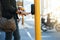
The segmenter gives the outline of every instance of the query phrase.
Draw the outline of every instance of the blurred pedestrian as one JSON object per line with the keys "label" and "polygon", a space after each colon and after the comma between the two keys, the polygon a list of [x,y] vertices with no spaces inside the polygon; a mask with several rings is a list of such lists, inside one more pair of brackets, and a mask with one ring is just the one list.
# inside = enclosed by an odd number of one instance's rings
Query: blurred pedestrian
{"label": "blurred pedestrian", "polygon": [[[25,11],[24,7],[20,6],[19,5],[16,13],[20,16],[18,17],[22,17],[22,21],[22,25],[24,25],[24,16],[31,14],[32,13],[25,12]],[[20,19],[21,21],[21,18],[19,18]]]}
{"label": "blurred pedestrian", "polygon": [[19,29],[18,28],[17,17],[18,19],[16,12],[17,10],[16,5],[16,1],[14,0],[0,0],[0,1],[2,5],[2,11],[1,9],[2,13],[2,17],[9,19],[12,19],[10,18],[14,17],[16,24],[16,30],[13,32],[6,32],[6,36],[5,34],[6,37],[5,40],[12,40],[12,33],[14,37],[14,40],[20,40]]}
{"label": "blurred pedestrian", "polygon": [[47,24],[50,24],[50,13],[48,13],[47,16]]}

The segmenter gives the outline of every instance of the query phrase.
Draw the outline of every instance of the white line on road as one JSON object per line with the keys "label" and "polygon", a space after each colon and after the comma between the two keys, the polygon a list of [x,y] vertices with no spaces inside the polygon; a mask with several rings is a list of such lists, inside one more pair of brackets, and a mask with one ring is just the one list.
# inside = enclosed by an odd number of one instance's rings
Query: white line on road
{"label": "white line on road", "polygon": [[24,29],[27,34],[31,40],[34,40],[31,35],[27,30],[28,29]]}

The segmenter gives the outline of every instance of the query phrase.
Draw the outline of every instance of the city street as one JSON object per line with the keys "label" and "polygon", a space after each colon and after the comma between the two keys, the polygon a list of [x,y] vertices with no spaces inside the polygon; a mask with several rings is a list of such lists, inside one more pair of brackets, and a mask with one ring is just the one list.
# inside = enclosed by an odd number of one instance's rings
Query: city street
{"label": "city street", "polygon": [[[33,20],[30,16],[30,19],[29,17],[25,18],[24,25],[21,25],[21,20],[18,25],[19,25],[19,29],[21,40],[35,40],[35,33],[34,29],[35,31],[34,26],[34,18]],[[54,30],[49,30],[46,32],[41,32],[42,34],[42,40],[60,40],[60,32],[58,32]],[[0,32],[0,40],[5,40],[5,32]]]}

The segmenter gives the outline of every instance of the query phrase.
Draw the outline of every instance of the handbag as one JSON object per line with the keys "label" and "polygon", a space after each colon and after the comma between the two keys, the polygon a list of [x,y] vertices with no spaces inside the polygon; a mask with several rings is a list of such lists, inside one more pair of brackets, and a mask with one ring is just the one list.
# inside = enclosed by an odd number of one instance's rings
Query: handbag
{"label": "handbag", "polygon": [[1,9],[2,8],[1,1],[0,2],[0,31],[8,32],[12,32],[16,30],[16,26],[15,21],[13,16],[11,19],[8,19],[1,16],[3,15]]}
{"label": "handbag", "polygon": [[11,19],[3,18],[5,17],[0,17],[0,31],[8,32],[12,32],[16,30],[16,26],[15,21],[13,17]]}

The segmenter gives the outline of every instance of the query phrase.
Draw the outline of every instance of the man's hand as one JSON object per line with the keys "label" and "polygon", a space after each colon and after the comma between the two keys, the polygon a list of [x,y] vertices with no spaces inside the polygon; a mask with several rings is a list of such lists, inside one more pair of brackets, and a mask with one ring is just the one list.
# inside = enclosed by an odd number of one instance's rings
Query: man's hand
{"label": "man's hand", "polygon": [[16,13],[19,14],[21,13],[17,10]]}
{"label": "man's hand", "polygon": [[24,15],[25,16],[30,14],[32,14],[24,11],[21,12],[17,11],[16,13],[20,15]]}

